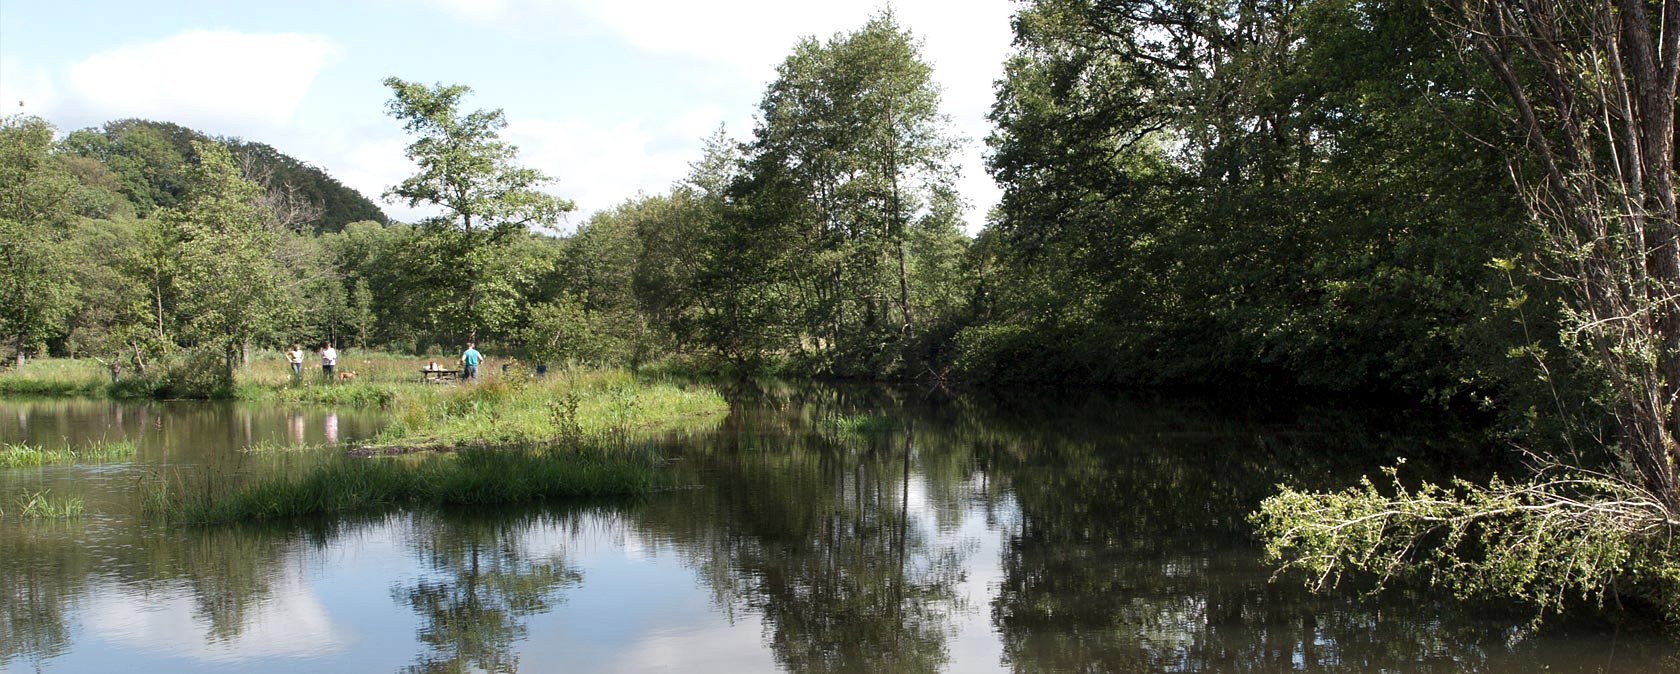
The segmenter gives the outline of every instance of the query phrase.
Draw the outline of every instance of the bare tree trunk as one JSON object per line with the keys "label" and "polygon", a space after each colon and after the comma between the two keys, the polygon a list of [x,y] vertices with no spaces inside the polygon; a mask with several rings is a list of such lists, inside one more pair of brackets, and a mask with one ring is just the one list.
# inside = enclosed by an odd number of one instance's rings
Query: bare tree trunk
{"label": "bare tree trunk", "polygon": [[[1614,398],[1609,407],[1618,431],[1618,449],[1634,468],[1643,487],[1661,499],[1670,512],[1680,512],[1680,315],[1680,216],[1676,209],[1674,178],[1676,73],[1680,71],[1680,0],[1659,0],[1662,26],[1654,32],[1649,0],[1588,0],[1562,4],[1551,0],[1458,0],[1460,27],[1512,100],[1517,120],[1543,176],[1530,192],[1529,208],[1536,219],[1546,224],[1563,276],[1573,284],[1572,310],[1580,317],[1575,330],[1611,383]],[[1512,171],[1523,182],[1521,168]]]}

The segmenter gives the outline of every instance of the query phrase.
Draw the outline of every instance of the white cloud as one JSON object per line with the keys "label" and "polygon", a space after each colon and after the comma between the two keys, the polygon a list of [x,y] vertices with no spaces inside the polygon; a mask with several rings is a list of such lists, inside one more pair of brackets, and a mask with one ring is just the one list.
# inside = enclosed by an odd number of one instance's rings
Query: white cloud
{"label": "white cloud", "polygon": [[215,132],[219,129],[282,128],[288,124],[319,71],[338,56],[337,46],[324,36],[301,34],[252,34],[227,31],[191,31],[154,42],[128,45],[98,53],[68,67],[64,106],[77,108],[75,115],[104,119],[139,117],[171,121]]}
{"label": "white cloud", "polygon": [[28,67],[12,59],[0,58],[0,116],[20,113],[31,114],[47,118],[56,105],[59,96],[48,72],[42,69]]}
{"label": "white cloud", "polygon": [[200,662],[229,663],[269,657],[319,656],[346,650],[351,645],[344,625],[334,624],[323,603],[304,579],[292,575],[272,580],[272,595],[248,610],[235,635],[226,639],[206,636],[208,629],[199,603],[185,588],[173,588],[160,592],[140,594],[117,587],[94,593],[84,613],[90,634],[136,651],[163,653]]}
{"label": "white cloud", "polygon": [[[659,193],[687,174],[689,163],[699,158],[702,138],[715,129],[717,112],[698,110],[674,116],[671,127],[651,129],[645,121],[629,120],[604,124],[582,119],[513,120],[501,136],[520,148],[518,162],[557,178],[546,190],[577,203],[578,209],[561,228],[568,231],[597,211],[612,208],[640,192]],[[313,161],[328,168],[336,179],[376,201],[387,214],[399,221],[413,222],[439,213],[436,209],[383,202],[380,196],[384,190],[401,182],[415,171],[415,166],[402,155],[409,139],[397,135],[353,137],[335,134],[306,151]]]}
{"label": "white cloud", "polygon": [[459,17],[481,22],[497,20],[507,16],[510,5],[506,0],[425,0],[425,4],[434,8]]}
{"label": "white cloud", "polygon": [[333,177],[370,199],[389,216],[399,221],[414,222],[437,213],[431,210],[411,208],[404,204],[386,203],[381,196],[385,190],[398,184],[414,172],[414,165],[403,156],[407,140],[394,134],[378,138],[368,138],[352,141],[346,138],[341,144],[320,149],[321,165],[326,166]]}
{"label": "white cloud", "polygon": [[576,202],[580,212],[572,218],[574,223],[594,212],[615,206],[640,192],[659,193],[685,174],[689,163],[697,159],[700,134],[693,135],[692,146],[663,141],[672,135],[667,130],[650,128],[641,120],[629,120],[602,125],[585,119],[512,121],[504,137],[520,148],[521,162],[555,177],[558,181],[549,190]]}

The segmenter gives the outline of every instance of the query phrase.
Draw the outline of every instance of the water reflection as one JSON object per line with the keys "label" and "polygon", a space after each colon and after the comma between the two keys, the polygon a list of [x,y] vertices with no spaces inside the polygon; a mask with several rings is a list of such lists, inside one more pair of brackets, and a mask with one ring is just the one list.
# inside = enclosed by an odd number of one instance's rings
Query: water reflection
{"label": "water reflection", "polygon": [[324,439],[327,444],[337,444],[339,441],[339,434],[338,430],[339,426],[338,413],[334,410],[330,410],[323,416],[323,435]]}
{"label": "water reflection", "polygon": [[[1476,611],[1423,596],[1312,595],[1270,582],[1242,517],[1280,481],[1306,486],[1339,485],[1406,452],[1423,463],[1480,471],[1479,459],[1440,427],[1346,411],[1255,413],[1099,397],[929,400],[891,391],[787,388],[743,394],[717,433],[671,440],[663,448],[687,488],[632,502],[383,514],[367,519],[184,531],[147,528],[121,497],[101,499],[96,516],[67,524],[0,521],[0,671],[61,671],[706,672],[1369,672],[1680,671],[1675,642],[1649,633],[1617,633],[1599,624],[1529,635],[1519,613]],[[241,442],[319,443],[334,426],[344,441],[368,430],[356,416],[313,410],[220,410],[100,404],[56,417],[34,408],[5,433],[93,435],[78,414],[143,440],[142,468],[76,467],[0,472],[0,485],[121,492],[138,471],[191,466],[239,478],[284,466],[237,450]]]}
{"label": "water reflection", "polygon": [[963,608],[953,589],[964,573],[962,548],[940,540],[920,509],[911,513],[913,446],[912,433],[841,439],[821,432],[792,432],[780,427],[767,434],[736,419],[717,440],[694,448],[686,457],[703,465],[705,486],[680,499],[668,499],[637,512],[636,522],[644,535],[675,543],[711,589],[717,602],[732,611],[761,613],[770,630],[768,641],[779,664],[794,672],[936,672],[946,665],[952,613]]}
{"label": "water reflection", "polygon": [[562,591],[581,583],[582,575],[566,561],[563,549],[542,549],[526,537],[532,530],[554,522],[537,515],[458,514],[417,516],[415,550],[432,574],[393,588],[391,596],[414,611],[422,619],[417,638],[429,648],[403,672],[416,673],[481,671],[488,672],[517,672],[519,660],[514,647],[529,633],[524,618],[549,611],[562,597]]}

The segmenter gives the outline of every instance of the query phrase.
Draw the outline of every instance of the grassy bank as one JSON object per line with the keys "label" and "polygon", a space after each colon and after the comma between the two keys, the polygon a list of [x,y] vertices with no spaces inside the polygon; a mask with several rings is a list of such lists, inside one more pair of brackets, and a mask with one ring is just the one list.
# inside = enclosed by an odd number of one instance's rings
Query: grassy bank
{"label": "grassy bank", "polygon": [[67,397],[105,397],[110,395],[109,373],[100,363],[90,359],[41,359],[28,361],[22,370],[9,366],[0,371],[0,396]]}
{"label": "grassy bank", "polygon": [[[220,358],[205,358],[203,353],[184,353],[175,358],[153,364],[144,376],[125,368],[119,382],[113,384],[104,365],[90,358],[54,358],[31,360],[23,369],[0,367],[0,396],[190,399],[205,398],[349,406],[388,406],[400,399],[465,388],[458,384],[421,384],[419,369],[432,359],[444,367],[458,367],[449,357],[429,358],[358,350],[344,353],[331,380],[323,376],[317,360],[309,359],[296,379],[281,353],[258,352],[249,366],[237,370],[231,386],[219,378]],[[491,358],[483,365],[480,386],[522,388],[533,384],[550,388],[620,386],[630,375],[611,371],[569,372],[558,368],[542,379],[534,378],[531,366],[513,360]],[[684,377],[660,377],[664,380],[689,379]]]}

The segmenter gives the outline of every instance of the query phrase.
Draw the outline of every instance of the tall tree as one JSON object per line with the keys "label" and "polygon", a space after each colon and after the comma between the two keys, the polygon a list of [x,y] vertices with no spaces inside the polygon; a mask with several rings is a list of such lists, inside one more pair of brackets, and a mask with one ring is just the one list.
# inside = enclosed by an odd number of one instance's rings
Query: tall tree
{"label": "tall tree", "polygon": [[63,330],[63,320],[76,303],[76,292],[64,255],[68,229],[74,214],[73,196],[78,185],[51,150],[53,128],[37,117],[13,116],[0,118],[0,268],[6,270],[0,276],[0,336],[14,347],[17,367],[23,367],[27,347]]}
{"label": "tall tree", "polygon": [[915,39],[886,11],[856,31],[824,41],[804,39],[780,67],[761,104],[762,119],[749,152],[746,179],[754,193],[744,196],[754,217],[771,219],[794,234],[787,287],[797,304],[798,338],[787,346],[812,356],[819,368],[842,373],[871,373],[887,367],[916,327],[913,242],[921,230],[957,232],[956,210],[940,206],[951,201],[956,141],[939,109],[939,92]]}
{"label": "tall tree", "polygon": [[497,330],[512,320],[516,296],[507,251],[512,238],[525,235],[529,228],[552,226],[560,215],[574,208],[572,203],[539,190],[553,180],[538,170],[518,165],[516,147],[499,138],[507,123],[501,110],[479,110],[463,114],[458,107],[471,88],[459,85],[429,87],[392,77],[383,82],[394,92],[387,109],[415,139],[404,151],[420,171],[384,193],[387,199],[400,200],[410,206],[440,207],[445,213],[419,223],[426,237],[423,275],[433,284],[428,289],[447,311],[442,318],[449,325],[464,326],[467,340],[476,340],[480,330]]}
{"label": "tall tree", "polygon": [[243,178],[229,150],[221,144],[195,141],[194,149],[199,161],[186,171],[186,189],[180,203],[161,212],[160,219],[179,233],[179,263],[176,281],[185,337],[195,343],[217,347],[224,357],[227,381],[231,381],[238,356],[250,342],[269,335],[280,326],[289,307],[283,289],[289,272],[273,257],[276,233],[264,223],[270,217],[258,203],[262,188]]}

